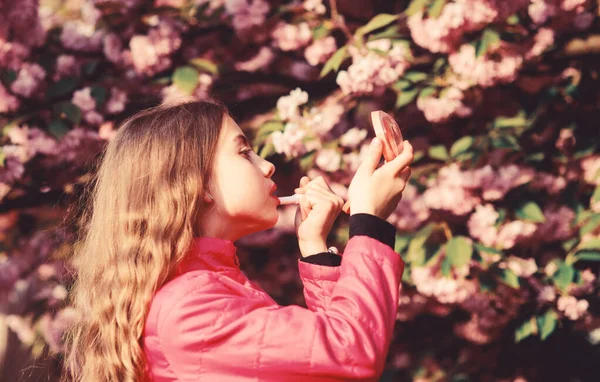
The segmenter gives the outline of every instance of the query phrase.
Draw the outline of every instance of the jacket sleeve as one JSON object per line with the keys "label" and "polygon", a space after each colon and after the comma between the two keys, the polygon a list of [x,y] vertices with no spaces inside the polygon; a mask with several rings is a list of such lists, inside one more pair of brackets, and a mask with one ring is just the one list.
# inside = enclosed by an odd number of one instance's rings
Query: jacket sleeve
{"label": "jacket sleeve", "polygon": [[[308,308],[315,311],[325,310],[331,300],[333,289],[339,277],[340,273],[341,256],[329,253],[320,253],[300,259],[298,265],[300,276],[304,286],[304,296]],[[369,214],[360,213],[350,216],[349,225],[349,235],[350,239],[355,236],[362,235],[375,239],[392,248],[395,246],[395,236],[396,230],[394,226],[385,220]]]}
{"label": "jacket sleeve", "polygon": [[[254,298],[236,295],[225,283],[214,280],[198,290],[188,294],[173,307],[159,325],[159,337],[162,349],[176,375],[188,375],[194,371],[200,373],[203,364],[236,375],[262,377],[289,376],[296,380],[308,377],[334,377],[346,380],[359,379],[375,379],[381,375],[393,332],[398,304],[399,286],[404,265],[399,255],[388,246],[367,236],[356,236],[349,240],[344,255],[344,261],[339,268],[339,277],[327,307],[316,312],[294,305],[282,307],[258,296]],[[212,273],[209,277],[221,277]]]}

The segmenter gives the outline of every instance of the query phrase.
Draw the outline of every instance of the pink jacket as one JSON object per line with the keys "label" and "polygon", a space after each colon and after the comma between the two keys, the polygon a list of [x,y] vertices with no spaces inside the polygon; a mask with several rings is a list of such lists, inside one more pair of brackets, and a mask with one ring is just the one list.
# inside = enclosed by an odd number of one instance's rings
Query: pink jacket
{"label": "pink jacket", "polygon": [[341,267],[332,267],[298,262],[308,310],[297,305],[281,307],[263,290],[240,271],[235,246],[231,241],[213,238],[196,238],[194,248],[179,269],[177,276],[165,284],[153,298],[142,337],[148,373],[153,381],[213,381],[217,382],[266,381],[305,381],[376,380],[382,374],[396,319],[400,283],[404,265],[398,253],[387,245],[367,236],[354,236],[347,242]]}

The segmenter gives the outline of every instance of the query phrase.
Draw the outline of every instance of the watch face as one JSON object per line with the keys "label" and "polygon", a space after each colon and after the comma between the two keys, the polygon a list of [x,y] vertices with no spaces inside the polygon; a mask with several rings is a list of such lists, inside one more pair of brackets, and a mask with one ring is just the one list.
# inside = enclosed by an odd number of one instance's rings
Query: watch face
{"label": "watch face", "polygon": [[376,136],[382,140],[383,144],[383,153],[385,160],[389,162],[401,153],[403,138],[399,126],[391,116],[382,111],[373,111],[371,114],[371,118]]}

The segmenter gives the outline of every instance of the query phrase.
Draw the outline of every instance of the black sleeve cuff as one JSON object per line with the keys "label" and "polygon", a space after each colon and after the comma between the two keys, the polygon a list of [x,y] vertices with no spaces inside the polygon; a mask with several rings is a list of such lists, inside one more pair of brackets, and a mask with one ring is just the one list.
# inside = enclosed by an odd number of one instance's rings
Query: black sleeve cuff
{"label": "black sleeve cuff", "polygon": [[349,238],[359,235],[364,235],[380,241],[394,249],[395,245],[396,228],[387,221],[373,215],[364,213],[356,213],[358,214],[351,215],[349,221]]}
{"label": "black sleeve cuff", "polygon": [[341,265],[341,256],[339,255],[328,252],[323,252],[301,258],[300,261],[308,263],[326,266],[337,266]]}
{"label": "black sleeve cuff", "polygon": [[[351,215],[349,222],[349,238],[358,235],[364,235],[380,241],[394,249],[395,245],[395,240],[396,230],[394,226],[388,222],[373,215],[362,213]],[[300,261],[313,264],[327,266],[337,266],[341,265],[342,256],[327,252],[322,252],[316,254],[301,258]]]}

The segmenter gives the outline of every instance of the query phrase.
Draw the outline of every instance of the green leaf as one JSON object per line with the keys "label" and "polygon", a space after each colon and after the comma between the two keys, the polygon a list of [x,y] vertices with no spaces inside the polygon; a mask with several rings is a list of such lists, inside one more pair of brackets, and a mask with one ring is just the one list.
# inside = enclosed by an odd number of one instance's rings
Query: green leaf
{"label": "green leaf", "polygon": [[520,22],[519,18],[517,14],[512,14],[514,15],[510,15],[506,20],[507,24],[510,25],[516,25]]}
{"label": "green leaf", "polygon": [[439,17],[447,1],[448,0],[434,0],[433,4],[429,7],[428,14],[429,17],[435,18]]}
{"label": "green leaf", "polygon": [[307,171],[314,166],[314,164],[316,157],[317,151],[314,150],[306,154],[299,159],[299,163],[300,167],[303,171]]}
{"label": "green leaf", "polygon": [[454,158],[458,155],[464,153],[469,150],[472,146],[474,142],[474,138],[470,136],[464,136],[457,141],[453,144],[450,150],[450,156]]}
{"label": "green leaf", "polygon": [[526,162],[531,163],[538,163],[544,160],[545,156],[546,155],[542,152],[537,152],[539,153],[535,153],[527,155],[524,159]]}
{"label": "green leaf", "polygon": [[595,189],[591,198],[591,202],[594,203],[600,203],[600,185],[598,185]]}
{"label": "green leaf", "polygon": [[495,254],[502,254],[502,251],[498,250],[497,249],[485,246],[482,244],[478,243],[474,243],[473,245],[475,249],[477,249],[479,252],[483,252]]}
{"label": "green leaf", "polygon": [[558,317],[557,313],[554,310],[550,309],[543,315],[537,317],[537,324],[539,329],[540,335],[541,340],[543,341],[549,337],[555,329],[557,325]]}
{"label": "green leaf", "polygon": [[337,50],[328,61],[324,65],[320,74],[320,78],[322,78],[326,75],[332,70],[337,72],[339,68],[343,62],[348,56],[347,51],[347,46],[343,46],[343,47]]}
{"label": "green leaf", "polygon": [[424,80],[428,78],[428,76],[426,73],[414,71],[410,71],[405,73],[402,77],[404,79],[411,81],[412,83],[416,83]]}
{"label": "green leaf", "polygon": [[580,228],[580,237],[594,231],[600,224],[600,214],[592,214],[588,221]]}
{"label": "green leaf", "polygon": [[446,277],[450,276],[452,265],[451,260],[447,257],[445,257],[442,262],[441,267],[441,272],[444,277]]}
{"label": "green leaf", "polygon": [[515,330],[515,342],[517,343],[530,336],[534,333],[534,326],[533,326],[535,321],[532,322],[532,320],[527,320],[529,321],[526,321],[519,327]]}
{"label": "green leaf", "polygon": [[213,74],[218,74],[219,72],[218,65],[213,62],[207,59],[201,58],[195,58],[191,60],[190,59],[190,64],[194,65],[197,69]]}
{"label": "green leaf", "polygon": [[388,39],[392,39],[396,38],[401,37],[400,31],[400,27],[398,24],[394,24],[385,29],[381,32],[374,34],[370,35],[368,39],[370,41],[375,41],[375,40],[387,38]]}
{"label": "green leaf", "polygon": [[77,78],[73,77],[65,77],[54,83],[48,87],[46,94],[46,99],[48,100],[65,96],[71,93],[76,89],[78,82]]}
{"label": "green leaf", "polygon": [[327,36],[329,33],[329,29],[323,24],[319,24],[314,29],[313,27],[312,32],[313,40],[315,40],[315,41]]}
{"label": "green leaf", "polygon": [[583,260],[584,261],[600,261],[600,251],[580,251],[582,252],[578,252],[575,256],[575,261]]}
{"label": "green leaf", "polygon": [[91,96],[95,99],[96,103],[96,109],[98,109],[103,105],[106,100],[107,96],[107,92],[106,88],[99,86],[92,86],[91,89]]}
{"label": "green leaf", "polygon": [[519,206],[515,212],[515,214],[520,220],[527,221],[535,223],[542,223],[546,221],[546,219],[541,209],[538,204],[532,201],[529,201]]}
{"label": "green leaf", "polygon": [[198,76],[199,76],[198,70],[190,66],[183,66],[176,69],[173,74],[172,78],[173,84],[179,88],[183,92],[189,95],[192,93],[198,84],[199,80]]}
{"label": "green leaf", "polygon": [[431,158],[443,161],[448,161],[449,157],[446,147],[443,145],[434,145],[429,148],[429,152],[428,153]]}
{"label": "green leaf", "polygon": [[411,241],[408,247],[407,255],[406,257],[408,262],[415,266],[422,266],[425,262],[425,258],[426,252],[424,246],[425,243],[434,230],[434,224],[428,224],[419,231]]}
{"label": "green leaf", "polygon": [[410,17],[411,16],[415,14],[424,10],[426,6],[430,3],[430,0],[412,0],[410,4],[405,11],[406,16]]}
{"label": "green leaf", "polygon": [[83,67],[83,71],[86,76],[90,76],[93,75],[100,65],[100,61],[98,60],[92,60],[94,61],[87,62]]}
{"label": "green leaf", "polygon": [[402,235],[397,233],[395,237],[395,246],[394,251],[398,253],[400,253],[406,249],[410,243],[411,237],[410,235]]}
{"label": "green leaf", "polygon": [[65,118],[72,122],[72,123],[76,125],[80,123],[82,115],[81,109],[77,106],[70,102],[66,101],[58,103],[54,107],[54,113],[57,117],[61,118]]}
{"label": "green leaf", "polygon": [[434,87],[426,87],[422,89],[419,95],[419,98],[423,98],[426,97],[431,96],[436,92],[436,88]]}
{"label": "green leaf", "polygon": [[69,129],[66,123],[59,119],[55,119],[49,124],[48,129],[48,131],[57,138],[59,139],[63,137],[69,130]]}
{"label": "green leaf", "polygon": [[573,280],[575,273],[574,268],[570,265],[564,262],[562,262],[552,277],[555,284],[559,289],[564,290],[570,285]]}
{"label": "green leaf", "polygon": [[515,136],[509,135],[502,135],[504,136],[497,137],[491,140],[491,142],[494,148],[508,148],[516,150],[520,150],[520,146]]}
{"label": "green leaf", "polygon": [[253,140],[253,145],[259,145],[263,144],[266,140],[273,132],[278,131],[284,131],[285,127],[283,123],[279,121],[268,121],[261,126],[257,132],[257,133]]}
{"label": "green leaf", "polygon": [[519,277],[513,272],[509,269],[501,269],[501,273],[500,278],[505,284],[513,288],[518,289],[520,285],[519,281]]}
{"label": "green leaf", "polygon": [[9,86],[16,80],[17,76],[17,72],[13,70],[7,69],[8,70],[3,70],[0,75],[1,80],[7,85]]}
{"label": "green leaf", "polygon": [[276,153],[275,147],[273,143],[271,142],[269,142],[263,146],[259,154],[260,157],[262,158],[266,158]]}
{"label": "green leaf", "polygon": [[491,46],[496,44],[500,41],[500,37],[499,33],[491,29],[487,28],[484,31],[480,41],[476,47],[476,58],[486,54],[488,50]]}
{"label": "green leaf", "polygon": [[493,128],[496,129],[510,128],[527,126],[528,122],[525,112],[521,110],[516,116],[510,117],[497,117],[493,122]]}
{"label": "green leaf", "polygon": [[600,249],[600,239],[596,238],[592,239],[591,239],[584,242],[579,245],[578,250],[589,249]]}
{"label": "green leaf", "polygon": [[577,238],[574,238],[563,242],[562,245],[562,247],[566,253],[572,250],[579,241]]}
{"label": "green leaf", "polygon": [[367,24],[362,27],[358,28],[355,34],[356,37],[359,38],[370,32],[383,27],[397,20],[399,15],[387,14],[378,14],[371,19]]}
{"label": "green leaf", "polygon": [[395,106],[397,110],[398,109],[412,102],[416,97],[418,93],[418,88],[413,89],[399,92],[397,98]]}
{"label": "green leaf", "polygon": [[473,253],[473,247],[471,241],[467,238],[463,236],[456,236],[451,239],[447,244],[446,248],[447,252],[447,256],[451,263],[456,268],[460,267],[466,264],[471,260]]}
{"label": "green leaf", "polygon": [[412,87],[412,83],[410,81],[403,79],[399,79],[399,80],[395,82],[392,86],[393,89],[398,91],[403,90],[405,90],[411,87]]}
{"label": "green leaf", "polygon": [[446,58],[442,57],[439,57],[434,63],[433,68],[432,68],[434,73],[438,73],[447,65],[447,61]]}

